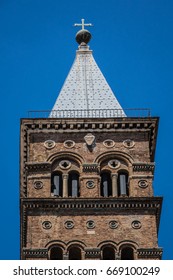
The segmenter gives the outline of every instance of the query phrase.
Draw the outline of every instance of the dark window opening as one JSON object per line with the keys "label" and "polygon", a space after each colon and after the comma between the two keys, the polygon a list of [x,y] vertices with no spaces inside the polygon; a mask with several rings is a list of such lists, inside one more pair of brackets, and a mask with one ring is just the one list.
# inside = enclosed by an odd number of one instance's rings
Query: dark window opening
{"label": "dark window opening", "polygon": [[103,260],[115,260],[115,250],[113,248],[109,247],[105,247],[104,249],[103,247]]}
{"label": "dark window opening", "polygon": [[112,196],[112,182],[110,173],[106,172],[105,172],[101,174],[101,196],[106,197]]}
{"label": "dark window opening", "polygon": [[133,249],[129,247],[126,247],[122,249],[121,252],[121,260],[134,260],[134,254]]}
{"label": "dark window opening", "polygon": [[53,247],[52,249],[51,247],[50,254],[50,260],[62,260],[63,258],[63,250],[59,247]]}
{"label": "dark window opening", "polygon": [[62,197],[62,174],[58,172],[52,174],[51,183],[51,192],[53,195]]}
{"label": "dark window opening", "polygon": [[77,247],[73,247],[69,249],[69,260],[81,260],[81,249]]}
{"label": "dark window opening", "polygon": [[75,197],[79,197],[79,177],[78,173],[74,172],[73,172],[69,174],[68,185],[68,196]]}
{"label": "dark window opening", "polygon": [[129,195],[128,180],[128,174],[124,172],[120,173],[118,175],[118,196],[127,196]]}

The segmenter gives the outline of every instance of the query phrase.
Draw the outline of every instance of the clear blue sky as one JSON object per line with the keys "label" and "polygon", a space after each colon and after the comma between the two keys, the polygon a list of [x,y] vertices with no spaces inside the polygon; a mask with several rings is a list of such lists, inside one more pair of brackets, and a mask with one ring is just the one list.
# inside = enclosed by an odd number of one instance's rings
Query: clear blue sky
{"label": "clear blue sky", "polygon": [[172,160],[173,154],[172,142],[173,136],[172,102],[173,86],[173,0],[168,0],[76,0],[0,0],[0,82],[1,104],[0,116],[1,126],[1,190],[0,201],[1,215],[0,236],[1,242],[0,259],[19,259],[19,119],[27,116],[27,110],[50,110],[73,62],[77,45],[74,38],[78,28],[73,27],[73,23],[80,22],[81,18],[85,18],[87,22],[93,23],[94,27],[90,28],[93,38],[90,44],[94,57],[123,108],[143,108],[148,107],[152,109],[152,116],[160,116],[160,122],[155,161],[156,163],[154,186],[155,195],[164,195],[164,200],[159,235],[159,245],[164,248],[163,259],[173,259],[173,240],[172,236],[173,226],[173,187],[172,172],[173,164]]}

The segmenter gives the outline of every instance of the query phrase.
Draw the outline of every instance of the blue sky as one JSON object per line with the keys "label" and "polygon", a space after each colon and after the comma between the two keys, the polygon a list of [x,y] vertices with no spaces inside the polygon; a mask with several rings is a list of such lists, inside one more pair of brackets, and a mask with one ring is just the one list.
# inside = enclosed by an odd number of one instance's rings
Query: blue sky
{"label": "blue sky", "polygon": [[28,110],[48,110],[52,108],[63,83],[74,60],[77,47],[75,40],[75,35],[78,29],[72,25],[83,18],[94,25],[90,30],[93,37],[90,44],[94,57],[123,108],[152,108],[152,116],[160,116],[160,121],[155,161],[156,165],[154,184],[154,195],[164,196],[164,200],[159,235],[159,245],[164,248],[163,259],[173,259],[173,241],[172,237],[173,225],[172,207],[173,203],[172,176],[172,164],[173,151],[172,147],[173,131],[172,119],[173,69],[173,0],[94,0],[81,1],[53,0],[0,0],[0,83],[1,105],[0,115],[1,125],[1,193],[0,197],[1,219],[0,234],[1,242],[0,259],[19,259],[19,124],[20,118],[27,117]]}

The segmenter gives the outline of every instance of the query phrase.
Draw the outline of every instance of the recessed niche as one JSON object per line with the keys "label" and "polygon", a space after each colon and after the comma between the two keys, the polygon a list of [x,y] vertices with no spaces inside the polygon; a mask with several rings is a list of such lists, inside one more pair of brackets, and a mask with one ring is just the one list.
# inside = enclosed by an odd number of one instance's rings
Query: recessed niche
{"label": "recessed niche", "polygon": [[112,229],[116,229],[118,226],[118,222],[114,220],[113,220],[109,222],[109,227]]}
{"label": "recessed niche", "polygon": [[95,228],[95,225],[94,221],[90,220],[88,221],[87,221],[86,225],[88,229],[92,229]]}
{"label": "recessed niche", "polygon": [[55,147],[55,141],[51,140],[48,140],[44,142],[44,146],[48,149],[51,149]]}
{"label": "recessed niche", "polygon": [[59,164],[60,168],[66,170],[64,169],[69,169],[71,166],[71,162],[67,160],[62,160]]}
{"label": "recessed niche", "polygon": [[66,140],[64,143],[64,147],[69,149],[74,147],[75,146],[75,142],[71,140]]}
{"label": "recessed niche", "polygon": [[131,225],[133,229],[140,229],[141,227],[142,226],[140,221],[136,220],[132,222]]}
{"label": "recessed niche", "polygon": [[74,222],[72,220],[68,220],[64,223],[65,227],[65,228],[70,229],[72,229],[74,226]]}
{"label": "recessed niche", "polygon": [[47,229],[47,230],[51,228],[52,226],[51,222],[49,221],[44,221],[42,224],[43,229]]}
{"label": "recessed niche", "polygon": [[114,159],[113,159],[108,162],[108,166],[113,169],[116,169],[120,167],[120,162],[118,160]]}
{"label": "recessed niche", "polygon": [[34,188],[37,189],[42,189],[43,187],[43,182],[41,181],[35,181],[34,184]]}
{"label": "recessed niche", "polygon": [[94,188],[95,186],[94,181],[90,180],[89,179],[86,183],[86,187],[90,189]]}
{"label": "recessed niche", "polygon": [[148,187],[148,183],[147,180],[139,180],[138,182],[138,186],[141,188],[147,188]]}
{"label": "recessed niche", "polygon": [[114,147],[115,143],[113,140],[109,139],[108,139],[104,141],[103,144],[105,147],[110,148]]}
{"label": "recessed niche", "polygon": [[134,141],[130,139],[127,139],[123,141],[123,145],[127,148],[129,148],[129,149],[134,147],[135,143]]}

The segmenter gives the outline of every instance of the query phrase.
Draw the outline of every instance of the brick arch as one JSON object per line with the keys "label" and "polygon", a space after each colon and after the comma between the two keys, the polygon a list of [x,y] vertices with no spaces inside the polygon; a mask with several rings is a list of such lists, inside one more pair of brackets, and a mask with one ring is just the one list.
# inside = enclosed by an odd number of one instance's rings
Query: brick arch
{"label": "brick arch", "polygon": [[107,241],[103,241],[98,244],[97,247],[101,249],[102,248],[106,246],[113,246],[116,250],[117,248],[117,243],[115,241],[109,240],[105,240]]}
{"label": "brick arch", "polygon": [[134,160],[132,156],[131,156],[126,153],[122,152],[118,150],[117,151],[115,150],[111,150],[106,152],[105,152],[96,157],[94,161],[95,163],[99,163],[100,164],[102,162],[106,160],[109,160],[114,158],[119,159],[125,162],[128,166],[133,164]]}
{"label": "brick arch", "polygon": [[60,240],[51,240],[53,241],[49,241],[45,246],[45,248],[49,249],[48,250],[55,246],[59,246],[60,247],[64,250],[66,249],[66,243]]}
{"label": "brick arch", "polygon": [[61,158],[64,159],[70,159],[75,161],[79,163],[77,164],[81,165],[83,162],[84,164],[84,158],[80,155],[74,152],[60,151],[62,152],[58,152],[53,154],[48,157],[47,161],[53,164],[56,160]]}
{"label": "brick arch", "polygon": [[131,247],[135,250],[137,250],[139,246],[138,243],[134,242],[136,241],[128,240],[125,240],[121,241],[118,245],[118,250],[120,251],[122,248],[127,247]]}
{"label": "brick arch", "polygon": [[115,242],[107,240],[102,242],[98,245],[101,252],[101,259],[106,260],[114,260],[116,259],[117,251],[117,244]]}
{"label": "brick arch", "polygon": [[83,251],[86,246],[87,245],[83,242],[78,240],[73,240],[69,241],[66,245],[68,250],[69,248],[74,246],[79,247],[80,247]]}

